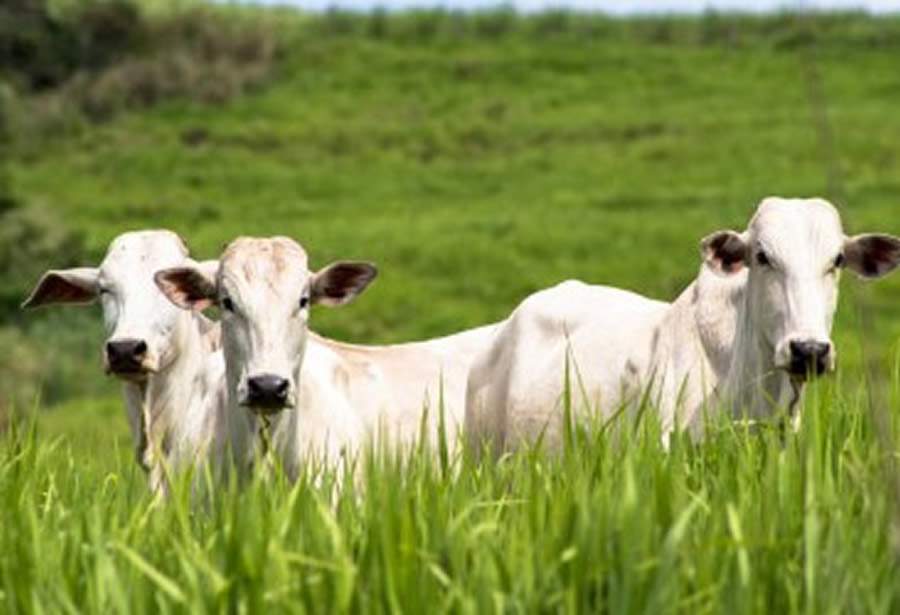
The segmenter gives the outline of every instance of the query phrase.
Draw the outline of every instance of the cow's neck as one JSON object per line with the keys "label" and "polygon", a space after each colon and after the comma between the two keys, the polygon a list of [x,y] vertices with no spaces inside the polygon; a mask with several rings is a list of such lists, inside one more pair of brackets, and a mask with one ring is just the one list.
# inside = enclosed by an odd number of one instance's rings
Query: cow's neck
{"label": "cow's neck", "polygon": [[722,397],[727,403],[734,418],[762,419],[770,416],[778,407],[787,407],[791,410],[799,399],[800,390],[794,388],[786,371],[776,368],[774,361],[774,350],[754,326],[749,303],[749,293],[743,292],[741,300],[737,307],[733,357],[722,390]]}
{"label": "cow's neck", "polygon": [[215,341],[211,339],[212,325],[203,315],[185,311],[179,318],[170,338],[169,360],[161,365],[157,372],[149,376],[145,382],[126,384],[126,397],[139,405],[139,415],[131,419],[138,421],[138,460],[150,473],[151,486],[156,490],[165,484],[161,463],[178,434],[183,433],[198,390],[196,380],[203,366],[203,358],[213,349]]}
{"label": "cow's neck", "polygon": [[692,291],[691,304],[698,340],[710,369],[711,376],[705,384],[704,398],[708,401],[724,405],[734,417],[761,418],[769,415],[778,404],[790,404],[797,400],[788,377],[782,371],[775,368],[773,350],[755,328],[750,312],[747,288],[747,271],[727,276],[718,275],[703,266]]}
{"label": "cow's neck", "polygon": [[[339,461],[347,454],[352,454],[364,436],[365,428],[364,418],[352,401],[351,384],[351,367],[340,345],[335,346],[327,339],[310,332],[305,347],[303,359],[294,375],[298,388],[295,407],[284,410],[269,419],[268,440],[265,444],[280,461],[288,477],[295,480],[301,472],[303,464],[311,460],[317,465],[324,462],[333,468],[340,470]],[[236,382],[229,385],[232,406],[236,405]],[[263,444],[258,437],[256,450],[260,451]]]}
{"label": "cow's neck", "polygon": [[742,294],[741,282],[725,280],[702,268],[700,274],[675,300],[655,327],[652,348],[653,355],[648,376],[658,392],[662,424],[665,431],[675,428],[676,424],[692,429],[700,427],[702,409],[706,404],[715,403],[715,393],[726,378],[732,357],[736,314],[735,306]]}
{"label": "cow's neck", "polygon": [[709,387],[716,388],[726,379],[736,351],[735,338],[737,324],[741,318],[740,307],[744,301],[746,282],[746,274],[724,277],[716,274],[703,265],[687,299],[689,303],[691,315],[690,325],[694,330],[702,352],[712,374]]}

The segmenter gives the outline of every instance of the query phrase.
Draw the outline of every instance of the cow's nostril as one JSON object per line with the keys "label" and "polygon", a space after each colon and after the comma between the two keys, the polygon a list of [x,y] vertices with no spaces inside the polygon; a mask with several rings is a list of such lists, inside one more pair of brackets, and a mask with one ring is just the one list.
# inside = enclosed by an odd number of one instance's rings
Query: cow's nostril
{"label": "cow's nostril", "polygon": [[823,342],[812,340],[796,340],[790,342],[791,358],[791,372],[797,375],[805,375],[811,373],[819,375],[827,371],[831,349],[831,344],[827,342]]}
{"label": "cow's nostril", "polygon": [[248,393],[248,405],[264,408],[282,408],[286,404],[290,385],[288,380],[278,376],[266,374],[249,378],[247,383]]}
{"label": "cow's nostril", "polygon": [[141,371],[143,361],[148,351],[148,346],[145,341],[136,339],[119,339],[107,342],[105,347],[108,365],[110,370],[115,373],[124,374],[129,374]]}

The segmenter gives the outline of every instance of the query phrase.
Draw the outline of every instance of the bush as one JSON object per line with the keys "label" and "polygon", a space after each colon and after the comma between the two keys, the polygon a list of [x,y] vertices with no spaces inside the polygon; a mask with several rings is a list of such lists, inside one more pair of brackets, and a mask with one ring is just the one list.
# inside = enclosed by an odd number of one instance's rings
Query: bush
{"label": "bush", "polygon": [[82,264],[87,260],[81,237],[61,223],[58,216],[43,208],[23,206],[17,203],[0,215],[0,318],[7,326],[0,328],[0,422],[0,432],[9,420],[32,408],[37,394],[40,389],[46,402],[54,402],[74,393],[99,393],[103,391],[95,362],[81,360],[73,361],[71,357],[86,357],[95,355],[99,325],[95,314],[87,310],[48,310],[26,316],[18,307],[47,266],[64,267]]}
{"label": "bush", "polygon": [[0,10],[0,74],[6,74],[22,90],[31,95],[21,125],[44,132],[65,129],[83,115],[94,121],[107,120],[120,110],[146,107],[167,99],[183,98],[204,103],[218,103],[240,94],[263,81],[270,74],[278,49],[274,24],[224,11],[198,7],[150,18],[143,16],[132,0],[93,0],[57,17],[49,12],[46,0],[15,0]]}
{"label": "bush", "polygon": [[106,120],[121,110],[145,108],[167,99],[181,98],[203,103],[222,103],[261,83],[269,74],[277,52],[277,47],[273,31],[261,24],[238,21],[221,16],[206,10],[196,9],[173,16],[154,24],[149,34],[157,49],[148,55],[128,57],[98,73],[81,72],[60,91],[60,95],[93,120]]}
{"label": "bush", "polygon": [[5,156],[9,153],[10,133],[10,129],[9,110],[12,104],[13,93],[1,80],[0,82],[0,216],[15,207],[15,200],[10,191],[9,182],[6,170],[6,163]]}
{"label": "bush", "polygon": [[7,427],[13,411],[18,413],[31,408],[34,404],[42,371],[42,363],[38,354],[20,331],[10,328],[0,328],[0,347],[4,351],[0,355],[0,433]]}
{"label": "bush", "polygon": [[52,12],[46,0],[8,0],[0,8],[0,71],[9,75],[21,86],[30,91],[42,91],[58,86],[79,70],[98,70],[113,63],[125,54],[136,52],[146,41],[142,18],[136,6],[124,0],[91,1],[79,4],[77,9],[57,15]]}
{"label": "bush", "polygon": [[76,264],[82,259],[84,251],[81,236],[60,223],[59,215],[45,209],[33,207],[23,207],[17,204],[0,215],[0,312],[7,315],[17,313],[19,305],[48,262],[63,266]]}

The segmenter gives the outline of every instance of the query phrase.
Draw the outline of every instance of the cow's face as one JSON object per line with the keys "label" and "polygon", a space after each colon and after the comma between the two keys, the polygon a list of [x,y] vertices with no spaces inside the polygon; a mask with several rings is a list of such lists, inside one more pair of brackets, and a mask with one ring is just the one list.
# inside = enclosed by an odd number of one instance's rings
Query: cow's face
{"label": "cow's face", "polygon": [[169,231],[141,231],[122,234],[113,241],[99,267],[47,271],[22,307],[29,308],[53,304],[82,304],[100,300],[108,336],[103,347],[104,364],[107,372],[126,380],[141,381],[174,359],[173,334],[183,313],[170,304],[154,285],[153,275],[158,269],[183,264],[187,261],[187,248],[178,235]]}
{"label": "cow's face", "polygon": [[377,270],[368,263],[336,262],[317,273],[309,272],[307,255],[301,246],[289,238],[277,237],[269,239],[240,238],[231,243],[221,257],[217,274],[209,276],[194,268],[177,268],[160,271],[156,277],[160,289],[178,306],[189,309],[201,309],[215,302],[222,310],[222,332],[229,384],[237,403],[257,413],[271,414],[296,404],[301,368],[308,336],[309,310],[312,304],[341,305],[350,301],[374,279]]}
{"label": "cow's face", "polygon": [[836,352],[830,336],[837,302],[840,273],[845,266],[863,277],[874,278],[887,274],[900,263],[900,239],[887,235],[862,235],[850,238],[843,234],[840,217],[832,204],[820,199],[792,199],[768,198],[762,202],[745,233],[722,231],[707,237],[701,245],[707,265],[723,275],[735,275],[747,266],[747,318],[777,369],[785,370],[798,380],[834,369]]}

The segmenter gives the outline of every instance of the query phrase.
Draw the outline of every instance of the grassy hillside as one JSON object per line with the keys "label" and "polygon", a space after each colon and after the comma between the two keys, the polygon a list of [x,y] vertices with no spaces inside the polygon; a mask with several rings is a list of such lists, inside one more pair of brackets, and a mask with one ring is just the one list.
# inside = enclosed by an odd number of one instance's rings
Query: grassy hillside
{"label": "grassy hillside", "polygon": [[[11,170],[15,188],[27,199],[46,206],[83,234],[96,261],[111,238],[127,229],[163,226],[182,232],[199,256],[212,257],[235,235],[282,233],[298,238],[309,250],[315,267],[339,257],[368,258],[380,264],[382,277],[354,307],[314,314],[315,327],[338,338],[366,342],[392,342],[441,334],[503,317],[528,293],[570,277],[627,287],[659,298],[673,298],[697,272],[699,238],[722,227],[743,228],[759,199],[767,195],[826,195],[840,202],[848,231],[900,231],[900,119],[898,115],[900,24],[856,17],[796,23],[790,19],[620,22],[549,15],[528,20],[501,13],[464,19],[443,14],[357,18],[337,14],[286,28],[290,46],[273,86],[220,107],[176,102],[61,137],[26,143]],[[873,328],[869,343],[880,358],[887,357],[900,337],[900,277],[868,288],[849,278],[837,328],[844,365],[858,365],[860,334],[856,313],[862,305]],[[53,386],[53,400],[111,389],[82,373],[77,383]],[[70,343],[71,351],[95,357],[100,339],[98,323]],[[831,127],[832,151],[824,149],[815,99],[821,89]],[[47,316],[52,326],[28,316],[40,339],[48,339],[72,317]],[[99,319],[97,310],[78,321],[80,330]],[[833,166],[840,169],[836,195],[828,176]],[[810,81],[810,56],[822,83]],[[42,352],[59,355],[52,342]]]}
{"label": "grassy hillside", "polygon": [[[305,244],[316,267],[339,258],[373,259],[382,269],[378,281],[352,307],[314,312],[313,328],[340,339],[379,344],[438,335],[504,317],[528,293],[571,277],[673,299],[697,272],[699,239],[720,228],[743,228],[762,196],[825,195],[840,205],[848,232],[900,232],[900,20],[855,16],[612,20],[555,13],[525,18],[502,12],[466,16],[441,13],[303,16],[279,14],[283,50],[270,83],[220,105],[177,99],[94,123],[77,123],[33,133],[19,125],[8,172],[16,194],[83,241],[83,262],[98,262],[112,237],[130,228],[169,227],[185,235],[198,257],[212,257],[236,234],[288,234]],[[453,472],[417,455],[407,469],[378,463],[335,505],[326,487],[262,481],[193,507],[183,492],[166,505],[153,506],[130,454],[116,384],[100,376],[101,322],[98,307],[2,316],[17,343],[26,343],[46,400],[34,434],[10,434],[0,448],[0,610],[173,612],[222,610],[515,612],[894,613],[900,610],[894,478],[882,437],[899,429],[873,424],[867,376],[875,376],[878,407],[900,408],[900,274],[872,285],[845,276],[837,328],[839,374],[811,387],[803,430],[782,440],[775,431],[752,435],[721,425],[709,442],[664,453],[650,420],[619,444],[593,433],[559,460],[528,452],[482,467],[465,462]],[[74,263],[27,263],[40,269]]]}

